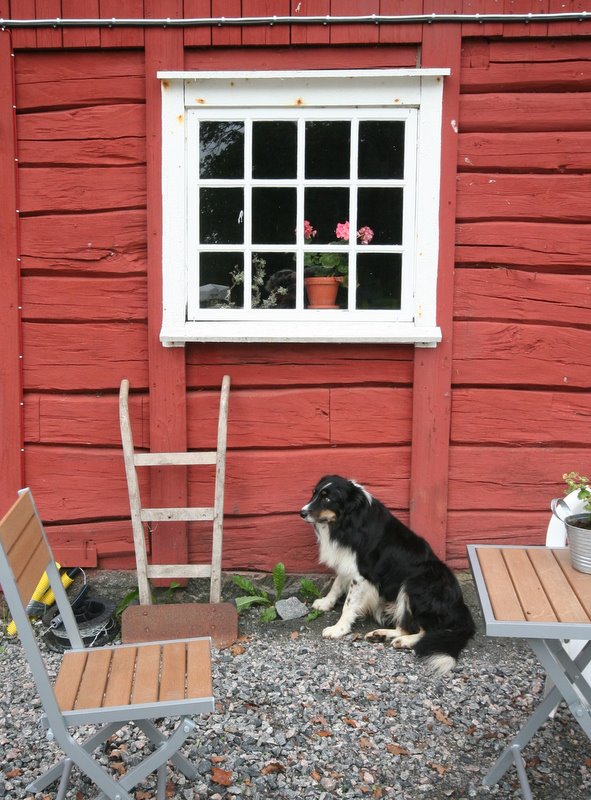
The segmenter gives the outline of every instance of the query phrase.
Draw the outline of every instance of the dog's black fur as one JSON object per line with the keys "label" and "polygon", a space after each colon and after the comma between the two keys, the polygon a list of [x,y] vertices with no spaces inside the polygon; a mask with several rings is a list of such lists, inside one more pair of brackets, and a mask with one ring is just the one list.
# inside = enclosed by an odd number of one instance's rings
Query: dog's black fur
{"label": "dog's black fur", "polygon": [[427,660],[431,671],[443,674],[455,666],[458,656],[475,632],[475,626],[455,575],[434,553],[427,541],[408,528],[359,484],[336,475],[326,475],[319,481],[308,504],[301,509],[302,518],[314,525],[320,548],[320,560],[336,571],[336,577],[328,595],[315,602],[314,606],[324,611],[332,609],[341,595],[347,594],[341,618],[335,625],[324,629],[323,637],[339,638],[349,633],[356,618],[372,613],[380,624],[390,624],[392,628],[376,630],[366,636],[373,640],[391,640],[394,646],[414,649],[416,655]]}

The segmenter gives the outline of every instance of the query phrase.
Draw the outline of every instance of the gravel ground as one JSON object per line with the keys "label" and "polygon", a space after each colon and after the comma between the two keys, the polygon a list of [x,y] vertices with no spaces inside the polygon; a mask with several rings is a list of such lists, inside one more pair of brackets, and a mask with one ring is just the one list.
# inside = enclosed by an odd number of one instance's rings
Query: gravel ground
{"label": "gravel ground", "polygon": [[[323,641],[320,629],[336,620],[336,611],[313,621],[260,623],[255,609],[240,617],[240,640],[229,649],[214,651],[214,685],[216,712],[199,720],[198,736],[184,748],[200,773],[192,783],[174,770],[169,772],[167,796],[181,800],[236,798],[313,799],[350,798],[492,798],[503,800],[521,797],[514,769],[497,785],[489,789],[480,785],[485,772],[534,708],[543,691],[543,672],[524,644],[484,638],[481,629],[454,671],[444,678],[429,678],[412,653],[364,641],[361,634],[372,626],[363,621],[355,633],[340,641]],[[32,798],[23,789],[37,773],[55,761],[56,749],[40,735],[37,725],[40,707],[17,641],[0,640],[0,798]],[[591,798],[591,754],[588,740],[563,704],[552,722],[546,724],[526,751],[529,778],[535,800],[575,800]],[[101,751],[101,760],[120,773],[141,757],[145,741],[125,729]],[[98,573],[90,580],[103,596],[123,597],[121,574]],[[96,794],[76,769],[67,798],[82,800]],[[464,594],[481,622],[470,577],[462,574]],[[150,780],[136,790],[136,800],[147,800],[155,796],[154,782]],[[176,594],[175,601],[202,599],[202,588],[190,586],[189,591]],[[236,595],[235,587],[226,582],[224,596]],[[49,794],[36,794],[36,800],[54,798],[55,786]],[[48,652],[50,671],[59,658]]]}

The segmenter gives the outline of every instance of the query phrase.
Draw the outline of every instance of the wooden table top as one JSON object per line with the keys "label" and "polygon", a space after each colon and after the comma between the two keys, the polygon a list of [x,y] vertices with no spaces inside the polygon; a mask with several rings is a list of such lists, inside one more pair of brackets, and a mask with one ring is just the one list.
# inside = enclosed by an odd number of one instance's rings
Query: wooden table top
{"label": "wooden table top", "polygon": [[571,566],[568,548],[476,546],[467,547],[489,635],[512,635],[529,637],[572,638],[591,639],[591,575],[577,571]]}

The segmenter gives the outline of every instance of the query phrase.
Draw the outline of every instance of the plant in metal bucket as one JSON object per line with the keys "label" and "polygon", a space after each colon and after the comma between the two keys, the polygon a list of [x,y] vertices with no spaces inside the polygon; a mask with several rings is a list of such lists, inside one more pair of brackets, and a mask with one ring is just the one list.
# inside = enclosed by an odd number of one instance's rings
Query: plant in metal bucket
{"label": "plant in metal bucket", "polygon": [[563,479],[567,485],[566,494],[569,494],[574,491],[578,491],[578,499],[584,501],[584,507],[586,511],[591,512],[591,482],[589,478],[573,471],[573,472],[563,474]]}

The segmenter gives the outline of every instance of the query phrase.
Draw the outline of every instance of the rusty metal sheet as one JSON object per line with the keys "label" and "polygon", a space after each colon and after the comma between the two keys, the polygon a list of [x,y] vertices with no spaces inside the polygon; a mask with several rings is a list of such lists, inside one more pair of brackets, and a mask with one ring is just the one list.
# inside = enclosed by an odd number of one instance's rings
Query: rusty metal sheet
{"label": "rusty metal sheet", "polygon": [[234,605],[226,602],[220,603],[197,603],[129,606],[123,611],[121,619],[121,634],[123,643],[129,643],[210,636],[215,647],[222,648],[230,645],[238,638],[238,615]]}

